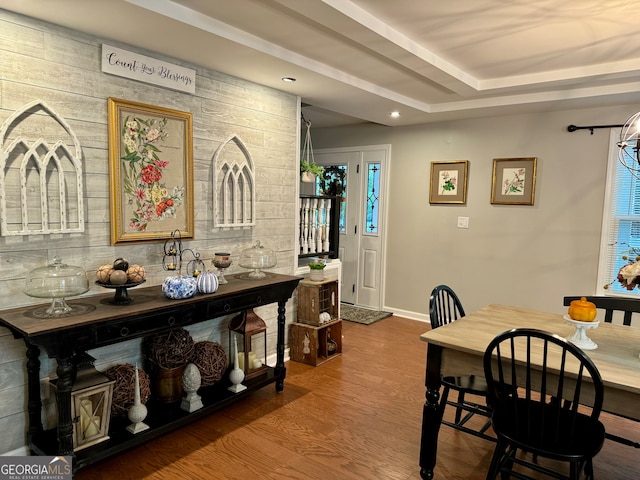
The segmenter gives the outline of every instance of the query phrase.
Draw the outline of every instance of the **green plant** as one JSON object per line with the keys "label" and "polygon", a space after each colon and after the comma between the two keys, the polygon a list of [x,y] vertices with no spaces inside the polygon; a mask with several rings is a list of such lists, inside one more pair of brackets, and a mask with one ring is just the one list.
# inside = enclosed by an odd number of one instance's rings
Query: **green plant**
{"label": "green plant", "polygon": [[317,176],[321,176],[324,171],[324,167],[318,165],[312,161],[310,162],[306,160],[301,160],[300,165],[300,173],[308,172]]}
{"label": "green plant", "polygon": [[321,270],[325,268],[326,267],[326,263],[318,261],[313,261],[308,264],[308,265],[311,270]]}

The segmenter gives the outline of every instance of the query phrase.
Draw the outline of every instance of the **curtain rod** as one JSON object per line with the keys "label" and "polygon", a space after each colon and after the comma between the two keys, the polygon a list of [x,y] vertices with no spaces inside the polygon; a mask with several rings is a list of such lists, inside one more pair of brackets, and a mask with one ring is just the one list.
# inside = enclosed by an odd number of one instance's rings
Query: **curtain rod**
{"label": "curtain rod", "polygon": [[624,124],[620,125],[605,125],[587,126],[583,126],[569,125],[566,129],[570,132],[574,132],[578,130],[582,130],[585,129],[590,130],[592,136],[594,133],[594,129],[609,128],[619,128],[624,126]]}

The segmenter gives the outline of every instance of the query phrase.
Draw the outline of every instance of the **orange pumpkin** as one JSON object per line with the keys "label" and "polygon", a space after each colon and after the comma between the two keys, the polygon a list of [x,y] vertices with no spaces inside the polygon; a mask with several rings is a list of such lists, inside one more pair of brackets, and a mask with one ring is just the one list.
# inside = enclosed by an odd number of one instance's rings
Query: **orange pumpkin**
{"label": "orange pumpkin", "polygon": [[575,300],[571,301],[568,312],[570,318],[574,320],[590,322],[595,320],[596,314],[596,307],[594,303],[587,301],[585,297],[581,297],[581,300]]}

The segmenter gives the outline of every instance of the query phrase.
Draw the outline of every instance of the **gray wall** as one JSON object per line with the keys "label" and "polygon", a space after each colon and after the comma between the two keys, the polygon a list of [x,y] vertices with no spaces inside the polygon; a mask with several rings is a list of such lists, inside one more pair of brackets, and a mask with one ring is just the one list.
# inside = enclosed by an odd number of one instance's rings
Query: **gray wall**
{"label": "gray wall", "polygon": [[[0,125],[16,110],[35,99],[43,100],[69,123],[80,140],[85,168],[85,213],[86,229],[85,233],[19,237],[0,237],[0,309],[42,302],[22,294],[25,274],[34,268],[47,265],[59,254],[66,263],[83,267],[92,279],[96,269],[120,256],[147,267],[149,285],[159,285],[168,273],[161,269],[163,243],[110,246],[108,157],[107,138],[107,96],[192,112],[194,125],[195,240],[184,242],[184,246],[199,251],[209,267],[214,251],[228,251],[237,256],[257,240],[277,252],[278,264],[275,271],[292,274],[295,267],[295,215],[297,202],[298,170],[299,101],[297,97],[216,72],[186,65],[197,70],[195,96],[104,74],[100,70],[101,39],[0,11]],[[257,223],[253,228],[218,229],[213,227],[211,200],[212,157],[219,145],[232,134],[238,135],[248,148],[256,165]],[[0,454],[25,446],[25,348],[22,341],[14,340],[6,328],[0,328],[0,435]],[[102,370],[115,363],[140,361],[139,341],[90,352],[97,358],[96,366]],[[204,323],[191,329],[194,339],[219,340],[226,347],[227,318]],[[275,351],[275,307],[269,306],[258,311],[268,324],[270,354]],[[56,365],[42,355],[42,377],[54,374]],[[46,402],[45,425],[52,425],[53,405],[50,397]],[[139,50],[110,40],[109,44],[133,51]],[[94,285],[88,295],[106,292]],[[229,273],[243,271],[235,262]],[[162,59],[157,53],[138,51],[146,55]],[[168,62],[181,63],[167,57]]]}
{"label": "gray wall", "polygon": [[[416,318],[426,318],[430,290],[438,284],[446,283],[458,292],[468,312],[490,303],[508,304],[562,313],[563,295],[595,294],[609,138],[609,129],[567,133],[568,124],[586,125],[621,124],[640,107],[628,106],[507,116],[394,128],[370,125],[314,130],[315,149],[382,144],[392,144],[390,175],[385,305],[387,309]],[[537,176],[534,206],[490,205],[493,158],[537,157]],[[430,161],[469,160],[468,196],[466,205],[429,205]],[[470,216],[469,230],[457,229],[457,216]]]}

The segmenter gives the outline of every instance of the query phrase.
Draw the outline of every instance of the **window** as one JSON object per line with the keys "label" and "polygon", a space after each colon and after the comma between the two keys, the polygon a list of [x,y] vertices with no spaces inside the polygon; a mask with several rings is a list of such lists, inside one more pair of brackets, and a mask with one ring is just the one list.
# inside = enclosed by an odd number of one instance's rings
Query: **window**
{"label": "window", "polygon": [[379,193],[380,171],[380,163],[367,163],[367,186],[366,209],[366,215],[365,234],[378,234],[379,206]]}
{"label": "window", "polygon": [[[619,150],[618,144],[620,129],[612,129],[610,139],[606,194],[605,200],[598,279],[598,294],[620,295],[640,297],[640,289],[628,290],[616,280],[617,272],[629,261],[623,259],[622,255],[628,255],[630,260],[635,260],[636,253],[628,253],[629,249],[637,248],[640,253],[640,179],[636,177],[618,160]],[[602,288],[609,284],[607,289]]]}
{"label": "window", "polygon": [[335,165],[325,166],[323,176],[316,178],[316,195],[324,195],[341,196],[344,200],[339,202],[340,210],[339,233],[346,234],[346,205],[347,177],[347,164],[342,165]]}

